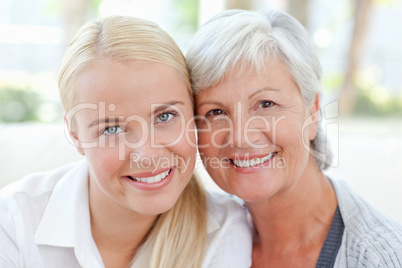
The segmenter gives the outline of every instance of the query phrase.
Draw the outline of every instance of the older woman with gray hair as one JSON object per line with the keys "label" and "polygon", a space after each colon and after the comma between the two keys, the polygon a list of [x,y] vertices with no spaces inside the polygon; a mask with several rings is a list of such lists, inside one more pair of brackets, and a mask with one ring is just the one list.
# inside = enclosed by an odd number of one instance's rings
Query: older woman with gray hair
{"label": "older woman with gray hair", "polygon": [[399,223],[378,211],[355,193],[344,182],[328,178],[322,173],[332,161],[319,123],[321,66],[312,46],[307,33],[300,23],[288,14],[276,11],[266,11],[254,12],[238,10],[228,10],[217,15],[200,28],[190,43],[187,53],[187,64],[190,71],[196,102],[199,151],[207,170],[216,183],[225,191],[243,199],[252,219],[252,226],[254,230],[253,255],[253,267],[402,267],[402,228]]}

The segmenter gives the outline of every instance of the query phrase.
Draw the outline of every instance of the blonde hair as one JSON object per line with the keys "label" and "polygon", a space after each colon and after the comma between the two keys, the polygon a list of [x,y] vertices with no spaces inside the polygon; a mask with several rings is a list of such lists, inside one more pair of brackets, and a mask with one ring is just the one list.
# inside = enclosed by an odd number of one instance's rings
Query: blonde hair
{"label": "blonde hair", "polygon": [[[124,62],[158,62],[174,67],[182,77],[187,86],[189,95],[193,102],[193,99],[189,76],[185,63],[184,56],[172,38],[154,23],[144,20],[130,17],[118,16],[110,16],[94,22],[88,23],[81,28],[68,47],[63,60],[59,77],[59,87],[62,103],[66,112],[73,108],[77,88],[75,83],[80,73],[100,61],[108,59]],[[185,267],[201,267],[207,242],[207,211],[205,194],[197,178],[193,176],[176,203],[169,211],[159,215],[144,241],[135,254],[132,267],[170,268]]]}
{"label": "blonde hair", "polygon": [[121,16],[109,16],[94,22],[90,22],[84,25],[78,32],[69,45],[65,53],[62,63],[59,78],[59,87],[61,100],[66,113],[70,110],[74,102],[75,90],[76,90],[75,83],[79,74],[86,69],[100,61],[108,59],[124,62],[132,61],[137,62],[156,62],[166,64],[175,68],[182,77],[188,89],[191,96],[192,93],[189,76],[184,57],[180,49],[171,37],[156,24],[145,20],[131,17]]}

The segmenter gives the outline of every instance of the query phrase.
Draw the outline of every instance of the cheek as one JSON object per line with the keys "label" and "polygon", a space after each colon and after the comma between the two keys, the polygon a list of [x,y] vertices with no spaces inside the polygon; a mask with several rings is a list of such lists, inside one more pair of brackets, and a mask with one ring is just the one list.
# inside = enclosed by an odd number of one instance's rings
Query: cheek
{"label": "cheek", "polygon": [[210,157],[214,155],[217,156],[217,150],[218,150],[214,145],[214,144],[211,140],[211,132],[202,133],[198,132],[198,149],[202,157]]}
{"label": "cheek", "polygon": [[91,167],[93,173],[94,173],[99,177],[105,177],[103,176],[109,177],[117,172],[120,165],[120,162],[118,156],[118,149],[116,148],[110,149],[112,148],[92,148],[94,149],[89,149],[85,151],[88,162]]}
{"label": "cheek", "polygon": [[197,148],[196,139],[195,128],[191,110],[184,112],[184,117],[183,115],[184,120],[179,120],[172,124],[167,131],[162,131],[161,136],[165,135],[170,137],[168,139],[174,141],[169,144],[169,148],[177,154],[187,158],[191,156],[192,158],[196,153]]}
{"label": "cheek", "polygon": [[194,126],[189,126],[189,127],[185,129],[185,131],[176,137],[176,143],[175,141],[172,145],[167,148],[176,155],[186,160],[186,162],[190,163],[194,162],[195,163],[196,154],[197,150],[196,138],[195,133]]}
{"label": "cheek", "polygon": [[201,132],[199,129],[197,133],[198,139],[198,143],[199,149],[206,147],[208,147],[210,142],[211,132]]}
{"label": "cheek", "polygon": [[193,173],[196,161],[196,156],[197,156],[196,152],[196,147],[189,144],[184,138],[181,142],[176,145],[169,148],[170,152],[174,153],[174,162],[180,170],[180,175],[183,180],[184,181],[182,182],[187,181],[191,178],[191,174]]}
{"label": "cheek", "polygon": [[150,138],[153,139],[153,143],[158,144],[169,146],[173,145],[177,143],[180,143],[183,136],[184,135],[183,128],[182,128],[175,124],[176,125],[168,126],[169,127],[151,129],[151,134]]}
{"label": "cheek", "polygon": [[276,124],[276,135],[278,139],[278,140],[282,140],[287,141],[284,143],[295,144],[300,143],[302,138],[303,124],[303,119],[300,118],[295,116],[287,116],[286,118],[280,121]]}
{"label": "cheek", "polygon": [[303,135],[303,120],[294,119],[285,121],[278,125],[277,140],[277,145],[281,148],[284,166],[288,168],[292,167],[292,169],[297,168],[304,166],[308,158],[309,151],[308,149],[309,143],[308,134],[307,137],[305,132]]}
{"label": "cheek", "polygon": [[186,158],[192,157],[193,159],[195,156],[197,151],[196,144],[196,140],[195,135],[194,133],[190,133],[189,136],[183,138],[179,141],[175,147],[175,151],[177,151],[177,154],[182,156]]}
{"label": "cheek", "polygon": [[194,123],[191,123],[190,125],[189,123],[186,129],[184,137],[185,137],[187,143],[196,150],[197,146],[196,141],[197,143],[196,135],[196,131]]}
{"label": "cheek", "polygon": [[188,122],[185,127],[185,130],[183,134],[184,134],[178,146],[182,146],[184,150],[182,151],[188,151],[191,156],[195,155],[197,150],[196,137],[196,132],[194,124],[194,122],[189,120],[192,120],[192,118],[186,118],[186,122]]}
{"label": "cheek", "polygon": [[184,143],[183,138],[189,144],[195,147],[196,145],[195,129],[193,119],[189,112],[185,111],[182,118],[176,118],[174,122],[173,122],[168,125],[161,125],[151,129],[151,139],[157,144],[166,145],[164,146],[170,147],[180,143]]}
{"label": "cheek", "polygon": [[226,125],[219,126],[217,125],[212,125],[211,129],[198,129],[198,148],[201,153],[201,149],[205,154],[213,154],[217,156],[216,152],[219,151],[219,148],[223,148],[229,146],[232,141],[233,143],[233,130]]}

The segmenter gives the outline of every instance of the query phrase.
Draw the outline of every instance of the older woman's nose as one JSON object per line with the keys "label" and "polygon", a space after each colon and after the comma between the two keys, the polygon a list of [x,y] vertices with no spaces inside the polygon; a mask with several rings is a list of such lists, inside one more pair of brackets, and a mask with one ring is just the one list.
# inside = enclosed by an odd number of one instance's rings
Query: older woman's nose
{"label": "older woman's nose", "polygon": [[261,123],[261,118],[252,117],[245,115],[241,115],[243,116],[237,118],[233,124],[233,128],[230,145],[234,147],[243,148],[261,148],[261,146],[266,146],[264,131],[266,128],[266,124]]}

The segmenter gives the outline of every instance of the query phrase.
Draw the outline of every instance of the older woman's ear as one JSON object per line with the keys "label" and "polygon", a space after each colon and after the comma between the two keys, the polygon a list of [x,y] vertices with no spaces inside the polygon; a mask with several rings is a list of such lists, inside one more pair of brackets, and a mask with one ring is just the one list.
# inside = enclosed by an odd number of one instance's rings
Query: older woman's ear
{"label": "older woman's ear", "polygon": [[315,93],[314,100],[309,106],[309,118],[311,118],[311,120],[309,126],[310,129],[309,134],[309,139],[312,140],[316,137],[318,129],[318,125],[320,118],[320,111],[319,94],[317,93]]}
{"label": "older woman's ear", "polygon": [[64,118],[65,126],[67,130],[69,138],[72,142],[76,148],[79,154],[80,153],[81,155],[85,155],[82,145],[78,137],[78,132],[76,126],[72,126],[75,124],[73,123],[71,118],[69,119],[68,119],[66,114],[65,113]]}

